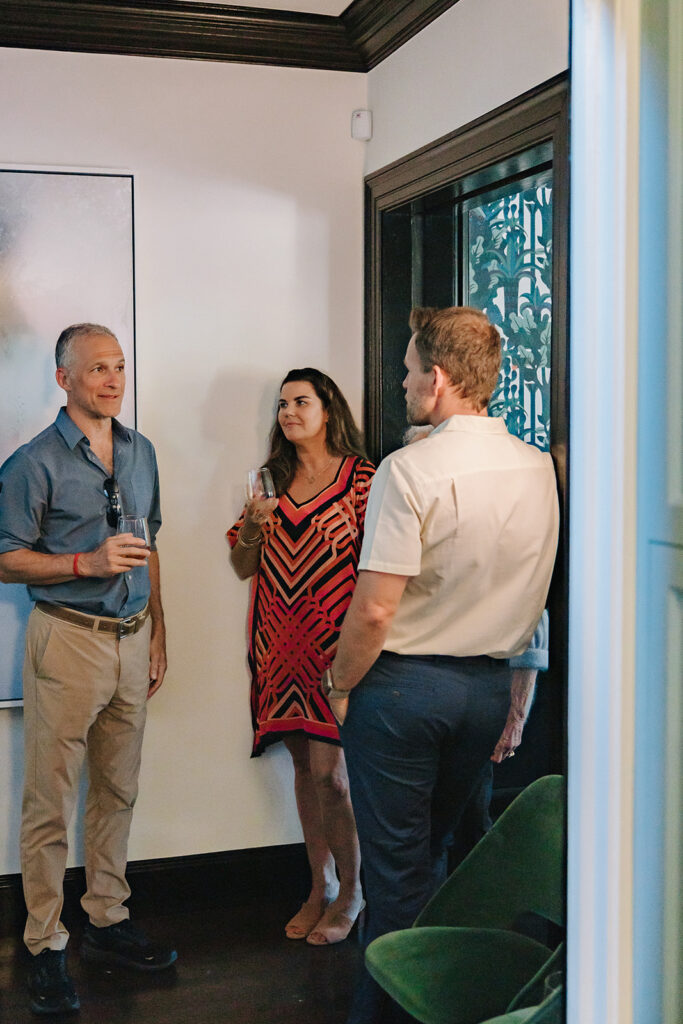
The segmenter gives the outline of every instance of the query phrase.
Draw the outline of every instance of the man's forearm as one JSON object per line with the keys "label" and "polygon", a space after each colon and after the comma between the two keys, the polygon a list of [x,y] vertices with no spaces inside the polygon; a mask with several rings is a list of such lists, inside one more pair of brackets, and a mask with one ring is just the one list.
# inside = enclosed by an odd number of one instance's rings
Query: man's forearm
{"label": "man's forearm", "polygon": [[537,669],[519,668],[512,671],[510,704],[505,725],[502,733],[491,756],[491,760],[496,763],[501,763],[504,759],[514,756],[516,750],[521,743],[523,731],[533,699],[537,674]]}
{"label": "man's forearm", "polygon": [[350,690],[356,686],[372,666],[381,652],[397,607],[406,585],[407,577],[365,571],[360,573],[357,585],[343,624],[336,656],[332,665],[332,670],[335,689]]}
{"label": "man's forearm", "polygon": [[[79,577],[109,578],[139,567],[147,562],[148,551],[143,540],[126,534],[109,536],[103,543],[93,550],[61,554],[48,554],[27,549],[20,549],[0,554],[0,581],[6,583],[18,583],[44,585],[63,583]],[[78,565],[74,565],[76,553],[78,556]],[[158,588],[158,574],[157,570],[157,592]]]}
{"label": "man's forearm", "polygon": [[148,564],[150,583],[150,588],[149,607],[153,628],[164,627],[164,617],[161,596],[159,555],[157,551],[152,551],[149,557]]}
{"label": "man's forearm", "polygon": [[537,675],[537,669],[514,669],[512,674],[510,706],[509,713],[519,721],[526,722],[534,695]]}
{"label": "man's forearm", "polygon": [[27,549],[20,549],[0,554],[0,582],[7,583],[18,583],[40,585],[47,585],[61,583],[74,579],[73,565],[74,555],[69,553],[56,555],[37,552]]}
{"label": "man's forearm", "polygon": [[360,613],[352,614],[352,606],[350,606],[335,659],[332,665],[332,670],[335,688],[342,690],[352,690],[372,666],[381,652],[388,630],[388,623],[385,627],[379,623],[369,623],[363,620]]}
{"label": "man's forearm", "polygon": [[167,667],[166,646],[166,636],[163,609],[161,599],[159,558],[157,551],[152,551],[149,557],[148,565],[149,569],[150,587],[149,607],[151,620],[150,661],[149,673],[150,685],[148,692],[148,699],[156,693],[163,683]]}

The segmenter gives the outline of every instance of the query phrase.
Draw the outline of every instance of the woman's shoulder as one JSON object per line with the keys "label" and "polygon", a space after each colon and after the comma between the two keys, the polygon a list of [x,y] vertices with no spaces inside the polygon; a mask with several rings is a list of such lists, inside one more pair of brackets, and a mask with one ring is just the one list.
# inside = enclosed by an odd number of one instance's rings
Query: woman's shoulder
{"label": "woman's shoulder", "polygon": [[366,491],[369,487],[376,470],[374,465],[367,459],[361,456],[353,456],[354,461],[352,469],[352,484],[354,489],[358,492]]}
{"label": "woman's shoulder", "polygon": [[355,455],[357,456],[348,456],[354,460],[354,464],[353,468],[356,475],[370,476],[374,475],[376,469],[373,463],[364,457]]}

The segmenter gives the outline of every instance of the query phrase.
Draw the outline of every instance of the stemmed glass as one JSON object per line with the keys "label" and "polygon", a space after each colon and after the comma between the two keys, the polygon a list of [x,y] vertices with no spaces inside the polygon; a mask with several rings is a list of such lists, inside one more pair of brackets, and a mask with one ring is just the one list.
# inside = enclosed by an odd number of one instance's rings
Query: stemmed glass
{"label": "stemmed glass", "polygon": [[249,500],[259,499],[263,500],[273,498],[276,496],[274,485],[270,471],[265,467],[250,470],[247,474],[246,489],[246,495]]}

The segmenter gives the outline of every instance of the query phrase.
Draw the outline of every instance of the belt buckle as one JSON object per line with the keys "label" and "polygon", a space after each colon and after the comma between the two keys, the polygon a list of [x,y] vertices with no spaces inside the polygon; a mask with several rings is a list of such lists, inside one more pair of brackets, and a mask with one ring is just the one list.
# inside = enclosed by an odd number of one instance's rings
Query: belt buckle
{"label": "belt buckle", "polygon": [[121,620],[118,625],[117,634],[117,638],[120,640],[135,632],[137,616],[133,615]]}

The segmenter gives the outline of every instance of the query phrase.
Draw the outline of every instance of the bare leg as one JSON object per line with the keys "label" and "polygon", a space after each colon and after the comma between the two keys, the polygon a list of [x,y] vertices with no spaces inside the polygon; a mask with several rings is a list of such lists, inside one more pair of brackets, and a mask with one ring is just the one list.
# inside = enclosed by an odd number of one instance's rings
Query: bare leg
{"label": "bare leg", "polygon": [[327,840],[316,786],[311,771],[309,752],[309,740],[302,733],[284,737],[284,742],[292,757],[295,774],[295,795],[311,872],[312,882],[310,895],[299,911],[288,923],[285,930],[288,937],[294,939],[303,939],[310,933],[322,916],[327,905],[336,897],[339,887],[335,871],[335,862]]}
{"label": "bare leg", "polygon": [[347,936],[363,906],[362,893],[360,883],[360,853],[354,817],[350,799],[348,778],[343,748],[311,739],[309,743],[310,769],[318,799],[325,840],[335,862],[339,879],[339,892],[335,901],[327,908],[308,938],[309,944],[324,945],[340,941]]}

